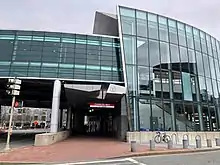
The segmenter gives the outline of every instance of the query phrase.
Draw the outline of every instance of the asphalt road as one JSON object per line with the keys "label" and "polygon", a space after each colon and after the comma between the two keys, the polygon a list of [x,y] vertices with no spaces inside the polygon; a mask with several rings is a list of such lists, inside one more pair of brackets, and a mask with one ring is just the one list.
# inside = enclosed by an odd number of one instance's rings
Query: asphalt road
{"label": "asphalt road", "polygon": [[[31,134],[15,134],[11,136],[10,143],[10,148],[15,148],[20,147],[33,145],[34,144],[34,140],[35,134],[33,133]],[[0,135],[0,151],[4,149],[6,144],[7,134],[3,135]]]}
{"label": "asphalt road", "polygon": [[[220,165],[220,151],[214,151],[210,152],[196,153],[180,154],[170,155],[154,156],[138,157],[121,159],[109,160],[102,161],[86,162],[69,163],[68,165],[77,165],[81,164],[94,165],[133,165],[137,164],[142,165]],[[65,164],[64,164],[62,165],[67,165]]]}

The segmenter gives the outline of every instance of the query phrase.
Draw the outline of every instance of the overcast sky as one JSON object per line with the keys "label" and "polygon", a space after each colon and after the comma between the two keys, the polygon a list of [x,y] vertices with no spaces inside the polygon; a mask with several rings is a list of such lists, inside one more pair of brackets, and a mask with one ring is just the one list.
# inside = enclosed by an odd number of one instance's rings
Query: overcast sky
{"label": "overcast sky", "polygon": [[96,10],[105,12],[114,13],[116,12],[116,5],[118,4],[145,10],[164,15],[177,19],[195,26],[209,33],[220,40],[220,0],[0,0],[0,29],[17,29],[34,30],[57,31],[69,32],[84,33],[90,34],[92,31],[94,16]]}

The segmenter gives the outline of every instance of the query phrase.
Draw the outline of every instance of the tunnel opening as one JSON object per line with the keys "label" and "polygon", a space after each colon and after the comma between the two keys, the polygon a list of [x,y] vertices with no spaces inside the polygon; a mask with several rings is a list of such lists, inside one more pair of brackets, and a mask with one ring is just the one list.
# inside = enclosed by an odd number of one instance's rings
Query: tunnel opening
{"label": "tunnel opening", "polygon": [[[112,84],[64,84],[68,104],[71,110],[72,116],[71,114],[70,128],[72,136],[95,137],[120,138],[121,134],[121,128],[122,123],[121,118],[121,109],[122,111],[121,101],[124,95],[124,90],[123,92],[124,87]],[[124,123],[125,125],[128,123]]]}

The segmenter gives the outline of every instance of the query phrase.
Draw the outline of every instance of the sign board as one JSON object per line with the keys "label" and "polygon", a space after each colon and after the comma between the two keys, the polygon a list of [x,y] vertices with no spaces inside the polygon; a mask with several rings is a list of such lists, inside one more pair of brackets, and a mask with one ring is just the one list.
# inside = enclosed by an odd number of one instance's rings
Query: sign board
{"label": "sign board", "polygon": [[90,107],[93,108],[115,108],[115,105],[114,104],[110,104],[98,103],[89,103]]}

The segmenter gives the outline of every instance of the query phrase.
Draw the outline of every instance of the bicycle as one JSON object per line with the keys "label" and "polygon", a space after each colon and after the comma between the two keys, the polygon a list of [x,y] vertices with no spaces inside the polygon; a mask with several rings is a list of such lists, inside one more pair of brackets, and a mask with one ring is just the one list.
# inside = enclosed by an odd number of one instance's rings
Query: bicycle
{"label": "bicycle", "polygon": [[171,137],[165,133],[157,132],[155,137],[154,138],[155,143],[161,143],[162,141],[166,143],[168,143],[171,139]]}

